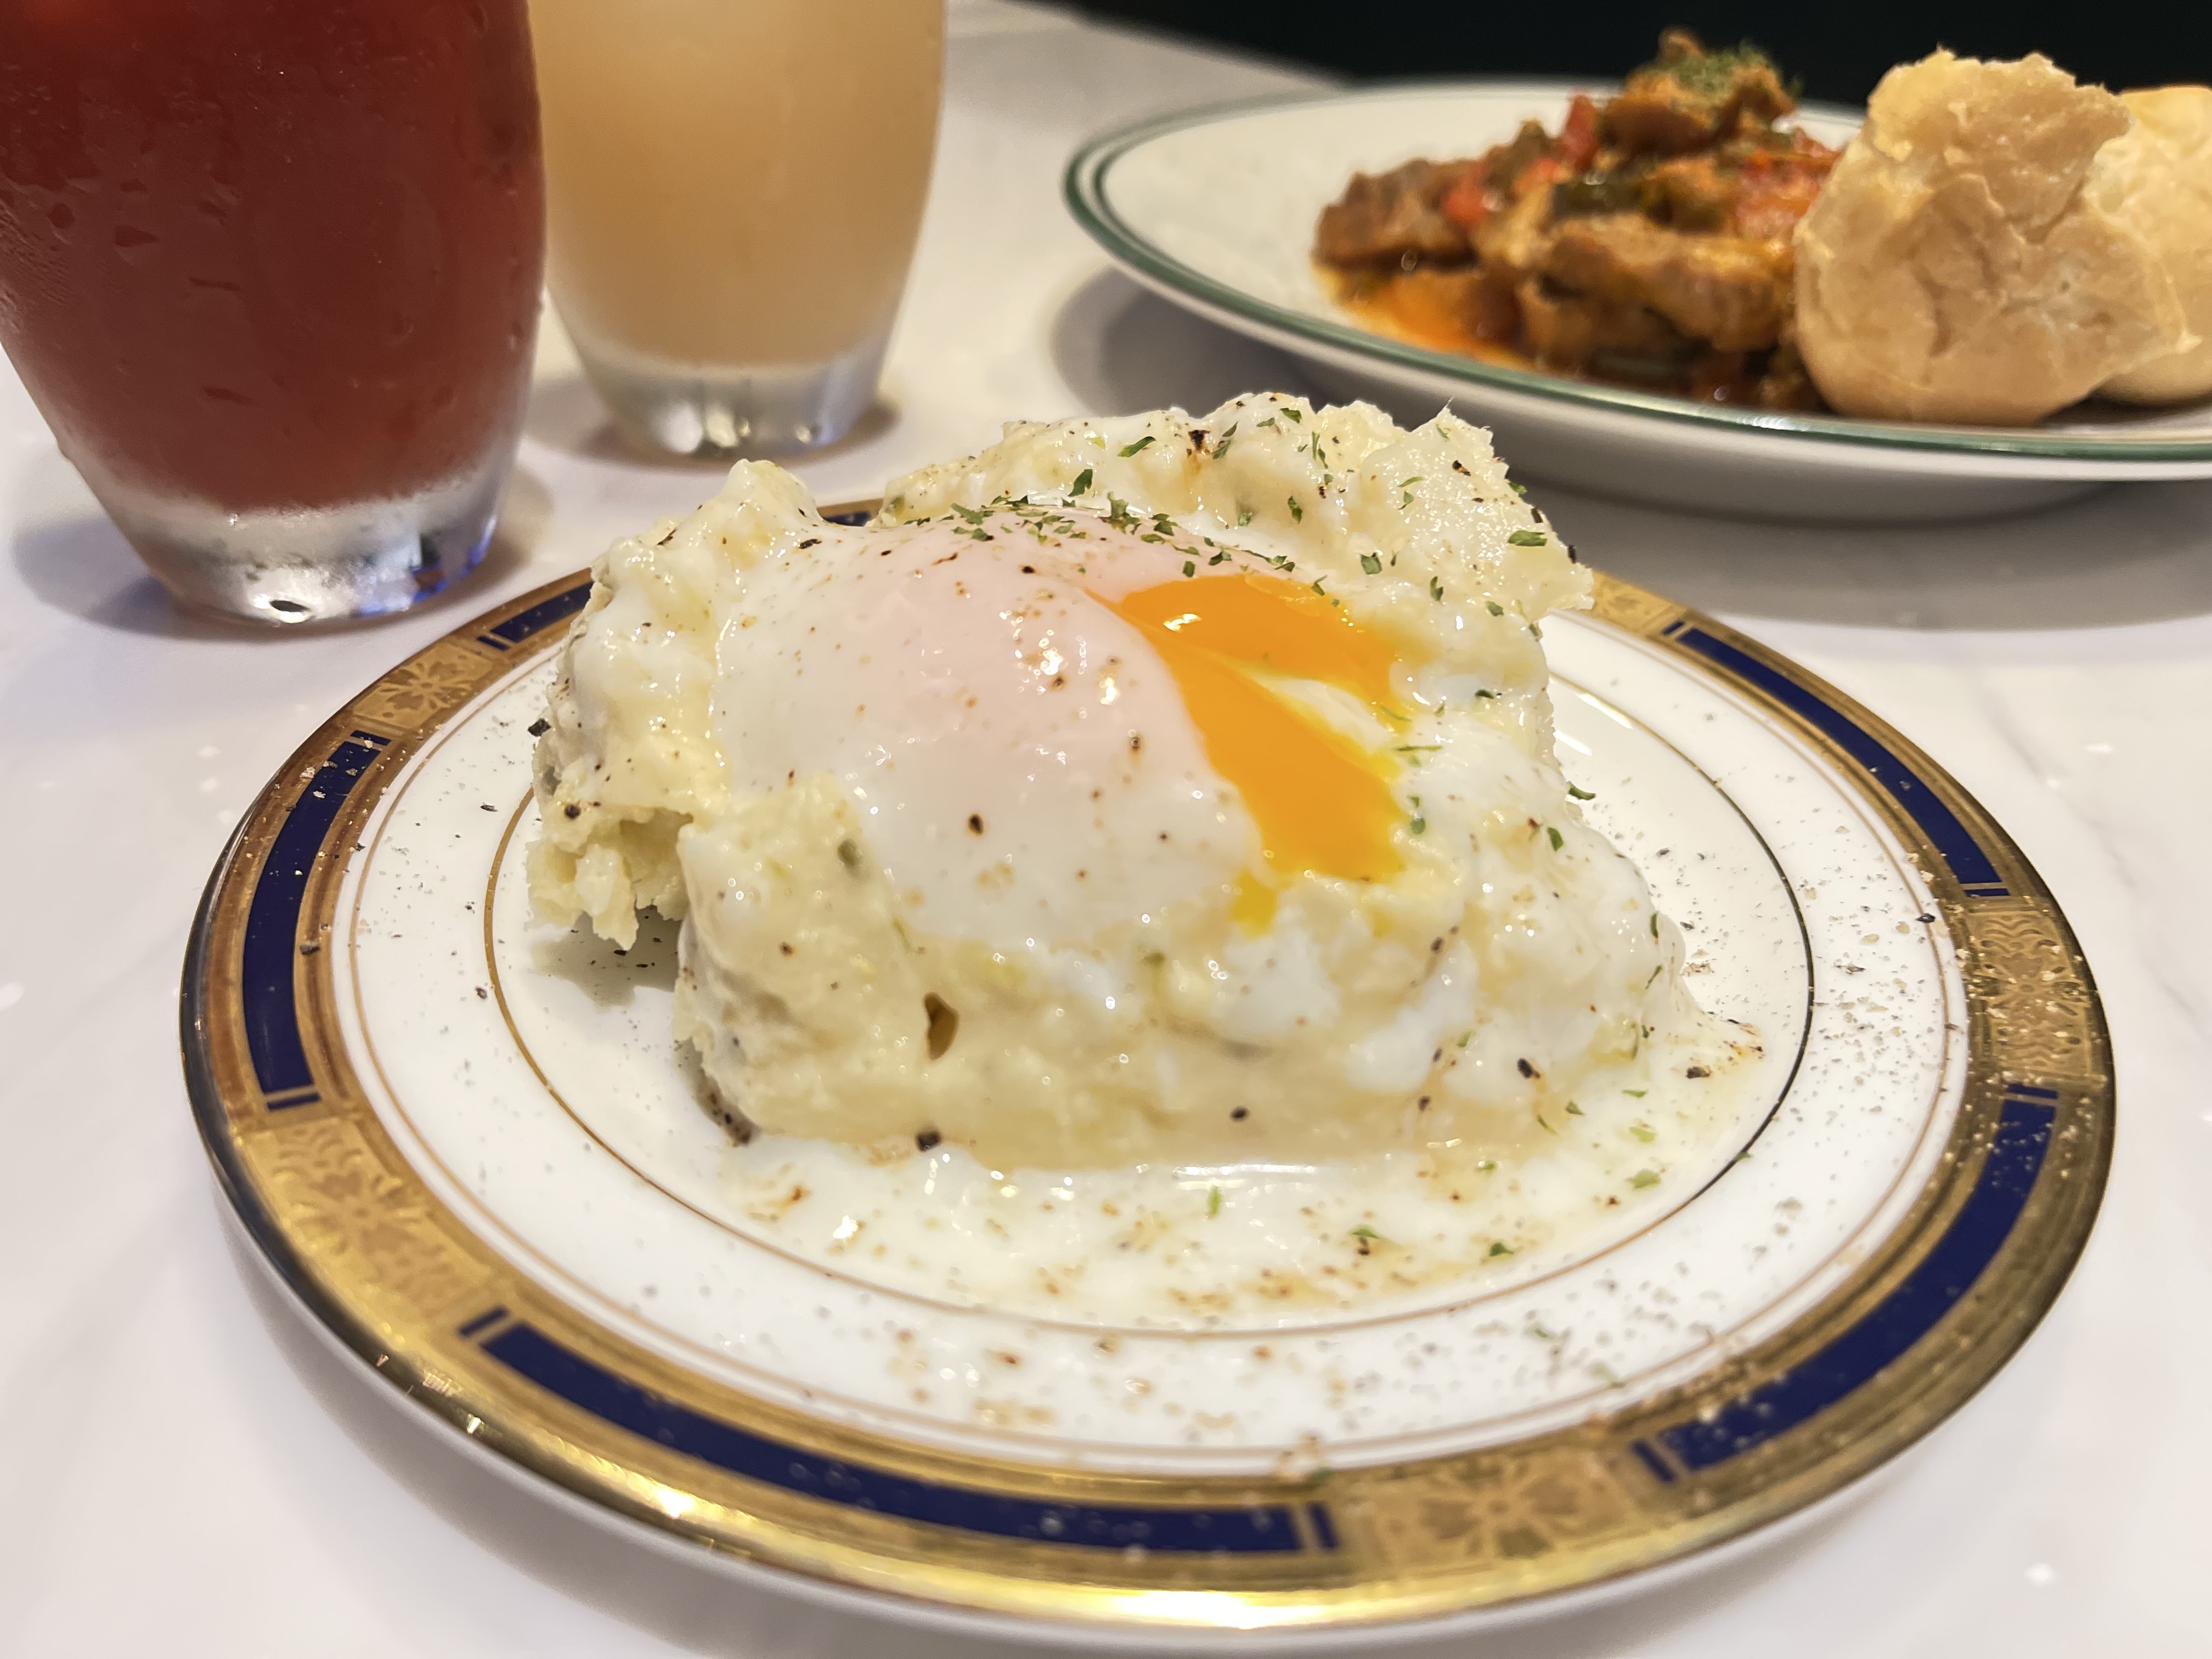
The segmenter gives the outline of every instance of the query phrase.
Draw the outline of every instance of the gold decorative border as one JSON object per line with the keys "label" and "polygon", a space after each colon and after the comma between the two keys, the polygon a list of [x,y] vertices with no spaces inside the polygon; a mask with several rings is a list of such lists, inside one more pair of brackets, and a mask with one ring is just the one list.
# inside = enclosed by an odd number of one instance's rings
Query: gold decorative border
{"label": "gold decorative border", "polygon": [[[1820,680],[1714,621],[1601,575],[1595,616],[1703,672],[1827,758],[1860,792],[1920,866],[1960,951],[1968,993],[1969,1079],[1949,1146],[1905,1221],[1839,1289],[1776,1337],[1674,1389],[1618,1413],[1492,1449],[1300,1480],[1135,1475],[1049,1468],[936,1449],[819,1419],[704,1378],[615,1335],[511,1269],[428,1191],[380,1126],[342,1046],[325,954],[343,868],[385,785],[461,705],[505,672],[562,641],[583,572],[505,605],[426,649],[369,688],[303,744],[242,824],[207,887],[185,965],[182,1048],[191,1097],[221,1183],[258,1246],[312,1310],[384,1376],[461,1431],[582,1497],[699,1544],[831,1583],[948,1607],[1050,1620],[1178,1629],[1345,1627],[1438,1617],[1585,1586],[1686,1557],[1796,1511],[1884,1463],[1961,1406],[2012,1354],[2056,1297],[2088,1235],[2109,1167],[2114,1112],[2109,1041],[2088,970],[2048,891],[1998,826],[1917,747]],[[287,953],[306,1072],[264,1093],[248,1002],[269,995],[270,921],[253,909],[265,873],[301,884]],[[330,818],[308,861],[271,865],[287,822],[312,801]],[[1954,824],[1987,859],[1962,882],[1927,821]],[[1965,1294],[1935,1304],[1965,1251],[1978,1261]],[[1853,1364],[1869,1373],[1802,1413],[1806,1400]],[[1887,1360],[1880,1340],[1903,1320],[1916,1339]],[[343,791],[333,813],[318,786]]]}

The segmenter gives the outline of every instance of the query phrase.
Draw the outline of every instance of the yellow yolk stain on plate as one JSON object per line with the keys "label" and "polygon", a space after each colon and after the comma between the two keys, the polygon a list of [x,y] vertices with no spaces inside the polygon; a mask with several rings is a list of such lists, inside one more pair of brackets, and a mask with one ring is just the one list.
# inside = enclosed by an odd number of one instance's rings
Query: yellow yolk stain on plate
{"label": "yellow yolk stain on plate", "polygon": [[1398,768],[1391,757],[1370,752],[1255,677],[1255,672],[1286,678],[1317,681],[1352,692],[1386,720],[1403,719],[1392,708],[1389,647],[1310,587],[1285,579],[1241,573],[1188,579],[1142,589],[1104,604],[1141,631],[1170,670],[1212,765],[1237,789],[1260,830],[1267,872],[1242,879],[1234,911],[1240,923],[1263,927],[1273,914],[1273,887],[1302,871],[1360,881],[1388,878],[1403,866],[1391,837],[1404,814],[1389,784]]}

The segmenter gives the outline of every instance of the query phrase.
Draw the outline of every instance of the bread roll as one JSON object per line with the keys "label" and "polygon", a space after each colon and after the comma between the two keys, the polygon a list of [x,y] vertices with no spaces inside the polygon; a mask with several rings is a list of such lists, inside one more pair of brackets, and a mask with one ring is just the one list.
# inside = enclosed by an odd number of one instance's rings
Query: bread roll
{"label": "bread roll", "polygon": [[2105,383],[2100,391],[2110,397],[2146,404],[2192,398],[2212,393],[2212,88],[2175,86],[2121,94],[2136,121],[2133,129],[2104,146],[2092,171],[2090,190],[2100,206],[2134,228],[2153,249],[2175,288],[2195,343],[2149,360]]}
{"label": "bread roll", "polygon": [[1888,72],[1871,98],[1868,118],[1796,233],[1797,326],[1803,358],[1826,400],[1841,412],[1868,416],[1997,424],[2028,424],[2181,343],[2188,338],[2172,283],[2141,235],[2083,190],[2100,149],[2130,129],[2128,108],[2109,92],[2081,86],[2039,55],[2015,62],[1984,62],[1943,52]]}

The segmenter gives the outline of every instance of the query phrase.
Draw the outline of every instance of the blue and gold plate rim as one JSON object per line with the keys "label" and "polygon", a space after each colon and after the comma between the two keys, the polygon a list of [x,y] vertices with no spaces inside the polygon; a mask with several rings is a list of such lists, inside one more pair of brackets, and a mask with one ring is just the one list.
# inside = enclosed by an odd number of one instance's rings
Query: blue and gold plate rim
{"label": "blue and gold plate rim", "polygon": [[932,1609],[1096,1629],[1338,1631],[1446,1618],[1588,1588],[1684,1559],[1808,1508],[1897,1455],[1966,1402],[2015,1352],[2057,1297],[2089,1235],[2108,1170],[2115,1119],[2109,1040],[2094,988],[2069,927],[2019,849],[1958,783],[1887,725],[1798,666],[1710,618],[1601,574],[1594,617],[1711,677],[1826,757],[1914,855],[1958,948],[1967,994],[1968,1080],[1948,1147],[1904,1222],[1833,1293],[1783,1331],[1679,1386],[1607,1414],[1488,1449],[1304,1477],[1165,1476],[1042,1466],[943,1450],[813,1416],[702,1376],[617,1335],[516,1271],[434,1196],[384,1132],[344,1054],[325,941],[360,827],[406,761],[478,691],[562,641],[592,584],[579,572],[492,611],[411,657],[355,698],[298,750],[246,817],[206,888],[184,966],[181,1040],[191,1099],[220,1183],[254,1244],[305,1306],[384,1380],[481,1446],[613,1513],[740,1560]]}

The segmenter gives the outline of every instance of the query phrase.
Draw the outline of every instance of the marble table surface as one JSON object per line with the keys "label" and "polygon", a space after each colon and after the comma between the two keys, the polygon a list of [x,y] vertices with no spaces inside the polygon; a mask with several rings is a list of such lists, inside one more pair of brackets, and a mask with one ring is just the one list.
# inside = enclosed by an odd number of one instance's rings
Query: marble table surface
{"label": "marble table surface", "polygon": [[[230,1243],[185,1104],[175,1039],[178,975],[193,903],[232,826],[276,766],[326,713],[392,663],[488,605],[584,564],[614,535],[710,493],[711,470],[639,463],[618,450],[550,324],[529,431],[490,568],[410,618],[305,638],[236,631],[174,611],[104,520],[11,375],[0,375],[0,867],[12,873],[0,939],[0,1650],[27,1656],[734,1655],[748,1659],[950,1658],[975,1645],[785,1601],[604,1532],[467,1463],[320,1346]],[[1492,1638],[1415,1651],[1698,1659],[2200,1655],[2212,1650],[2206,1490],[2212,1470],[2212,866],[2201,839],[2212,788],[2212,483],[2126,487],[2027,518],[1935,528],[1781,527],[1664,514],[1541,489],[1536,496],[1595,563],[1723,617],[1824,674],[1923,744],[2007,823],[2072,917],[2108,1005],[2123,1101],[2118,1159],[2102,1218],[2071,1288],[2027,1350],[1980,1399],[1859,1500],[1802,1535],[1677,1589]],[[989,0],[955,0],[944,140],[932,207],[878,410],[854,436],[799,466],[822,499],[866,494],[903,468],[988,442],[1001,418],[1212,403],[1261,385],[1304,389],[1291,362],[1180,313],[1110,274],[1057,202],[1060,161],[1089,132],[1162,109],[1299,84],[1291,72]]]}

